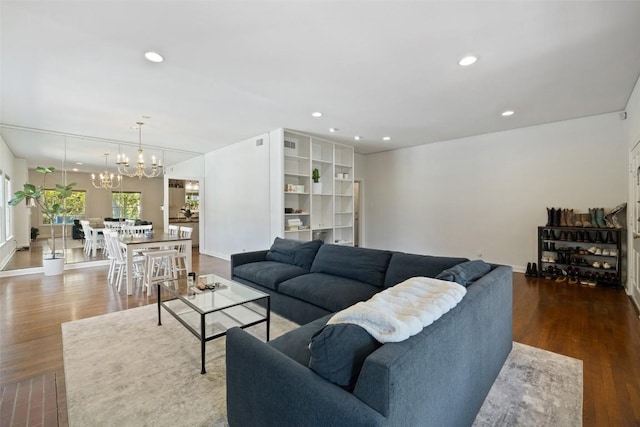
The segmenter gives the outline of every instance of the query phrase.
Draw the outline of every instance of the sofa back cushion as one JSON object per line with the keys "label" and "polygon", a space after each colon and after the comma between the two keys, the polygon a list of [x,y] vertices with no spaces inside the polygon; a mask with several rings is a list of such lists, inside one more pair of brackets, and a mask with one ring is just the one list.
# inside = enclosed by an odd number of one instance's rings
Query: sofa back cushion
{"label": "sofa back cushion", "polygon": [[328,244],[321,246],[313,262],[311,269],[311,273],[324,273],[358,280],[381,288],[383,285],[388,264],[391,257],[391,251],[361,248]]}
{"label": "sofa back cushion", "polygon": [[345,323],[328,325],[316,332],[312,337],[309,346],[309,368],[327,380],[351,392],[354,388],[361,369],[367,356],[383,345],[377,341],[363,328],[354,324]]}
{"label": "sofa back cushion", "polygon": [[436,276],[437,279],[445,280],[458,283],[463,286],[467,287],[474,282],[486,274],[491,270],[491,266],[482,260],[474,260],[461,263],[443,271]]}
{"label": "sofa back cushion", "polygon": [[427,277],[434,278],[444,270],[469,260],[465,258],[440,257],[423,255],[410,254],[399,252],[394,252],[389,263],[384,283],[384,287],[390,287],[402,282],[412,277]]}
{"label": "sofa back cushion", "polygon": [[298,266],[309,270],[318,251],[323,242],[321,240],[303,241],[288,239],[284,239],[277,237],[266,255],[266,259],[270,261],[275,261]]}

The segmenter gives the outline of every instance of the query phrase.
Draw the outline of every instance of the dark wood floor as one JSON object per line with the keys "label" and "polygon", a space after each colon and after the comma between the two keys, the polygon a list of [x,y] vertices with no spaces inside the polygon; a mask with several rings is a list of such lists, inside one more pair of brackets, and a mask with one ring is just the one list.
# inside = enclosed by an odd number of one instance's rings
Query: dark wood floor
{"label": "dark wood floor", "polygon": [[[640,426],[640,321],[633,305],[622,290],[584,287],[525,277],[521,274],[514,273],[514,339],[519,342],[584,360],[584,395],[583,418],[584,426]],[[130,308],[155,302],[154,294],[150,297],[139,291],[130,296],[119,294],[106,285],[106,266],[86,269],[66,271],[63,276],[51,277],[31,275],[0,278],[0,384],[11,383],[54,372],[58,381],[59,425],[67,426],[62,348],[61,323]],[[229,263],[209,256],[194,254],[194,270],[200,273],[215,272],[228,277]]]}

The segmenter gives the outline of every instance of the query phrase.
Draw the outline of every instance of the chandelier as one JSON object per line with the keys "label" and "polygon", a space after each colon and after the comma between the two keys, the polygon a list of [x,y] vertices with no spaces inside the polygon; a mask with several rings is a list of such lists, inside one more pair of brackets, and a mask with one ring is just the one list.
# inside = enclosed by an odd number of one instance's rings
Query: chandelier
{"label": "chandelier", "polygon": [[137,158],[135,166],[130,167],[129,158],[118,153],[116,164],[118,167],[118,172],[129,177],[139,177],[153,178],[162,175],[163,168],[161,163],[157,162],[155,156],[152,156],[151,168],[149,172],[146,171],[145,162],[142,154],[143,152],[141,145],[141,128],[144,123],[142,122],[137,122],[139,133],[139,144],[137,152],[138,152]]}
{"label": "chandelier", "polygon": [[99,174],[98,181],[96,178],[95,174],[91,174],[91,182],[95,188],[104,189],[116,189],[120,187],[122,178],[121,175],[117,175],[117,180],[114,181],[114,174],[109,172],[107,166],[107,158],[110,153],[104,153],[105,159],[105,168],[104,172]]}

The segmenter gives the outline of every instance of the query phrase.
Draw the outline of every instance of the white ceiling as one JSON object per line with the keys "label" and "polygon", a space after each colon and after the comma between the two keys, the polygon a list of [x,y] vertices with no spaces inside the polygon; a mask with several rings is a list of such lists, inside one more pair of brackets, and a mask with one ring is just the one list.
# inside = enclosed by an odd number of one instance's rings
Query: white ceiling
{"label": "white ceiling", "polygon": [[[623,110],[640,73],[640,1],[441,1],[283,1],[4,1],[0,2],[1,46],[1,119],[3,136],[16,156],[31,158],[54,145],[59,149],[65,134],[92,137],[86,140],[67,136],[67,160],[78,161],[81,152],[103,165],[105,149],[115,155],[121,148],[115,141],[137,143],[137,132],[130,127],[144,115],[143,144],[202,153],[281,127],[295,129],[354,145],[358,153],[369,153],[567,119]],[[149,63],[142,54],[153,49],[166,57],[162,64]],[[479,57],[477,64],[462,68],[457,61],[469,53]],[[59,134],[36,134],[22,128],[52,131]],[[499,113],[510,108],[517,113],[505,119]],[[315,110],[325,113],[322,118],[310,117]],[[338,133],[329,133],[329,127],[340,128]],[[169,164],[173,153],[166,152]],[[381,141],[388,134],[392,141]]]}

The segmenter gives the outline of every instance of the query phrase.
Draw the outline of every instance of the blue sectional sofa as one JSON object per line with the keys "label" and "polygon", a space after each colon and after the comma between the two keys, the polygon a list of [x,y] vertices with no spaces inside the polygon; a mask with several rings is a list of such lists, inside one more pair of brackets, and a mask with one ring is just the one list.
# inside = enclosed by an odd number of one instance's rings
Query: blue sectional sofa
{"label": "blue sectional sofa", "polygon": [[[437,257],[309,242],[277,239],[269,250],[232,255],[231,264],[233,279],[270,294],[272,310],[303,326],[265,344],[238,327],[228,330],[226,345],[228,422],[232,426],[460,426],[471,425],[512,347],[512,271],[510,267],[473,262],[463,258]],[[328,329],[337,325],[325,325],[334,313],[414,276],[449,278],[465,285],[467,293],[459,304],[421,332],[402,342],[373,345],[354,328]],[[316,368],[318,354],[349,359],[347,377],[353,379],[349,386],[337,382],[332,374],[345,375],[344,366],[329,374]]]}

